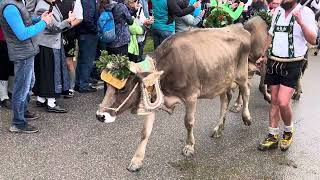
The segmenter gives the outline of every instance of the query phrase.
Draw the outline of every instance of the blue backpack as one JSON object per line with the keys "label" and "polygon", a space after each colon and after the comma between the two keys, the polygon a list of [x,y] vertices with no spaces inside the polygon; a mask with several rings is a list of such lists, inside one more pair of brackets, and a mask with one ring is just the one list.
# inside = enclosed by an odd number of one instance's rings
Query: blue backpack
{"label": "blue backpack", "polygon": [[114,41],[116,39],[115,28],[114,18],[112,12],[110,11],[105,11],[103,12],[102,12],[98,20],[97,27],[98,25],[98,36],[99,40],[106,43],[110,43]]}

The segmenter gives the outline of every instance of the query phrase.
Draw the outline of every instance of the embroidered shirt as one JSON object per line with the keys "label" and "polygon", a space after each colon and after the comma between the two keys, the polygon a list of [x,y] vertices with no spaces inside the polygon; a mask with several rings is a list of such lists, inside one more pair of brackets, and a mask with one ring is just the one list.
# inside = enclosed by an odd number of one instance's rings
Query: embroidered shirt
{"label": "embroidered shirt", "polygon": [[[285,15],[285,11],[283,8],[279,7],[275,10],[275,12],[273,16],[272,23],[271,27],[269,31],[269,34],[273,36],[273,43],[272,54],[279,57],[285,57],[285,58],[289,57],[289,50],[288,33],[286,32],[280,32],[278,31],[273,34],[275,25],[275,19],[280,10],[280,15],[278,20],[277,23],[278,26],[289,26],[290,21],[293,15],[292,13],[297,10],[301,9],[301,4],[298,4],[295,8],[295,9],[290,12],[286,18]],[[294,55],[294,57],[298,57],[303,56],[306,54],[308,48],[307,46],[307,42],[305,38],[301,28],[299,24],[295,21],[294,23],[293,30]],[[311,29],[312,32],[317,33],[317,27],[315,19],[315,16],[311,9],[307,7],[302,7],[301,12],[302,19],[304,23],[307,27]]]}

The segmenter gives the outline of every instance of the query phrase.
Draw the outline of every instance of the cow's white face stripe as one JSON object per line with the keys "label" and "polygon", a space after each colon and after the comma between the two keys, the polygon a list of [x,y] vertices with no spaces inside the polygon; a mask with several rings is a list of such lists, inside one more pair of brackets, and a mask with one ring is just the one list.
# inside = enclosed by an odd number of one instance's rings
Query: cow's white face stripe
{"label": "cow's white face stripe", "polygon": [[112,116],[107,112],[100,112],[98,110],[96,114],[100,116],[103,116],[104,118],[104,123],[111,123],[115,121],[116,117],[117,116]]}

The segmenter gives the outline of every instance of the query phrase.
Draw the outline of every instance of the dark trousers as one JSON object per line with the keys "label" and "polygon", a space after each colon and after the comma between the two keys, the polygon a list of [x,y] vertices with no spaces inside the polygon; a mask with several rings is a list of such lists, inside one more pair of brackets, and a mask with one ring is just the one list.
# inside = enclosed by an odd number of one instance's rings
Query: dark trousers
{"label": "dark trousers", "polygon": [[79,38],[79,55],[76,72],[76,86],[78,86],[80,90],[88,89],[89,87],[89,82],[91,71],[92,71],[93,63],[96,57],[96,52],[98,40],[96,35],[92,34],[81,34]]}
{"label": "dark trousers", "polygon": [[8,81],[9,76],[14,76],[14,63],[9,60],[7,46],[5,41],[0,41],[0,80],[4,81]]}

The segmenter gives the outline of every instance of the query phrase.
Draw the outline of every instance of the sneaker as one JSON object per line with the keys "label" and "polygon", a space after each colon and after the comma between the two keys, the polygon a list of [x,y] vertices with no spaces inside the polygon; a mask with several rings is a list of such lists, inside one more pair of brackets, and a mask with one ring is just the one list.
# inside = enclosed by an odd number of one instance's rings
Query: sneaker
{"label": "sneaker", "polygon": [[280,147],[281,151],[285,151],[288,150],[292,143],[293,139],[293,132],[285,132],[284,131],[283,136],[280,142]]}
{"label": "sneaker", "polygon": [[262,151],[265,151],[270,149],[274,149],[278,147],[279,139],[279,135],[276,135],[268,134],[268,136],[259,144],[258,149]]}
{"label": "sneaker", "polygon": [[79,89],[78,92],[81,93],[90,93],[98,91],[97,90],[97,89],[90,86],[88,88],[84,89]]}
{"label": "sneaker", "polygon": [[40,117],[36,116],[36,114],[27,110],[24,115],[24,117],[26,121],[30,121],[35,120],[39,118]]}
{"label": "sneaker", "polygon": [[27,134],[33,133],[37,133],[39,130],[35,127],[28,124],[27,124],[20,126],[16,125],[12,125],[9,129],[10,132],[15,133],[29,133]]}
{"label": "sneaker", "polygon": [[73,98],[74,96],[74,92],[70,90],[66,90],[68,91],[63,91],[61,95],[65,98]]}
{"label": "sneaker", "polygon": [[11,101],[8,99],[4,99],[6,100],[0,101],[0,107],[6,108],[7,109],[11,109],[12,107]]}
{"label": "sneaker", "polygon": [[47,112],[58,113],[67,113],[68,112],[67,109],[61,108],[61,107],[57,105],[53,107],[48,106],[47,108]]}

